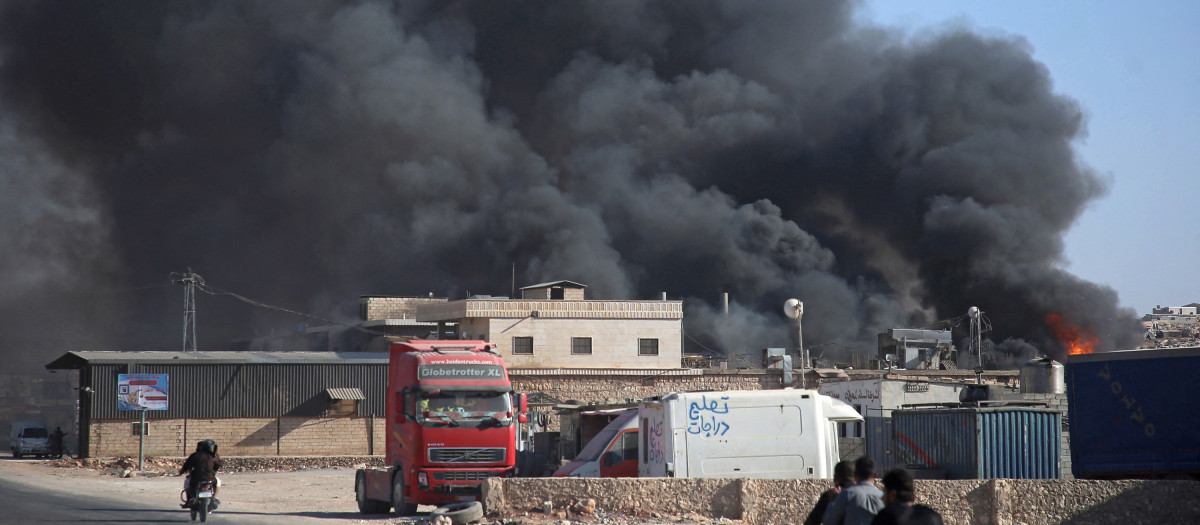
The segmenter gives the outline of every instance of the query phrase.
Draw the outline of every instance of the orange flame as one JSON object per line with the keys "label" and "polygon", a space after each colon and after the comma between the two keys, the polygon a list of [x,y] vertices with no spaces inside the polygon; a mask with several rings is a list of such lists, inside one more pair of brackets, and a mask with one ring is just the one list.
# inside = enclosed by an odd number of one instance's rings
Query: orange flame
{"label": "orange flame", "polygon": [[1067,349],[1069,355],[1091,354],[1099,340],[1083,329],[1070,323],[1057,313],[1046,314],[1045,322],[1052,331],[1055,339]]}

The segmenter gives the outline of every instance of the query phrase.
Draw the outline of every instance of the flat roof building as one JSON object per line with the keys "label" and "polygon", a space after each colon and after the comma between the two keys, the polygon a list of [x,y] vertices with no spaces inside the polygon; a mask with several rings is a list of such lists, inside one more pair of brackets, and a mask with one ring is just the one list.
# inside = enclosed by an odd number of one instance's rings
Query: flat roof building
{"label": "flat roof building", "polygon": [[521,288],[522,299],[482,297],[418,306],[417,321],[442,324],[457,323],[460,338],[482,339],[495,343],[510,368],[587,368],[676,369],[682,366],[682,300],[585,300],[584,285],[570,281],[554,281]]}

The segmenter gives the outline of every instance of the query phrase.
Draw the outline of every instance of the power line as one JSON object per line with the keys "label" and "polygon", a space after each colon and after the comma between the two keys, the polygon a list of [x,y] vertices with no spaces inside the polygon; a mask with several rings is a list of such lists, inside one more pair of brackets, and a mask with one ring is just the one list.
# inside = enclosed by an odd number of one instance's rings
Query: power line
{"label": "power line", "polygon": [[233,292],[216,288],[206,283],[202,282],[197,285],[197,289],[205,293],[212,295],[223,295],[231,297],[243,302],[260,308],[288,313],[302,317],[319,321],[329,324],[337,325],[346,327],[370,334],[383,336],[390,335],[385,332],[369,329],[357,325],[341,322],[283,307],[272,305],[255,300]]}

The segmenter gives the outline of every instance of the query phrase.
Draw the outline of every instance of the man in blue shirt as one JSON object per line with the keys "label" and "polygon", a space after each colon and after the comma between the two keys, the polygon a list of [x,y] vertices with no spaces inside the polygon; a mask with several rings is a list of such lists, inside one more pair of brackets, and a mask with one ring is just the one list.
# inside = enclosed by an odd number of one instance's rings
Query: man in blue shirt
{"label": "man in blue shirt", "polygon": [[854,474],[855,484],[842,490],[838,496],[828,507],[822,520],[823,525],[869,525],[874,517],[884,506],[882,498],[883,494],[873,483],[876,476],[875,471],[875,461],[865,456],[855,460]]}

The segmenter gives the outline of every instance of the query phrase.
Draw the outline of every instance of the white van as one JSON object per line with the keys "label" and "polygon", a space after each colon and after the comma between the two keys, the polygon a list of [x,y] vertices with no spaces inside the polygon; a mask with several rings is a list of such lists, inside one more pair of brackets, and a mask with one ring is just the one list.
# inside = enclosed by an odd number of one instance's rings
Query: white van
{"label": "white van", "polygon": [[574,460],[561,467],[554,473],[552,477],[638,477],[638,409],[629,409],[621,413],[587,443]]}
{"label": "white van", "polygon": [[19,458],[25,455],[34,455],[38,457],[48,456],[51,452],[49,445],[49,433],[44,423],[36,421],[13,421],[10,427],[10,447],[14,458]]}
{"label": "white van", "polygon": [[840,460],[836,429],[837,423],[863,420],[862,416],[846,403],[811,390],[784,389],[772,390],[675,393],[643,401],[639,406],[641,444],[638,476],[643,477],[717,478],[832,478],[834,465]]}

